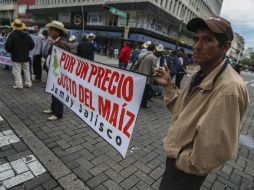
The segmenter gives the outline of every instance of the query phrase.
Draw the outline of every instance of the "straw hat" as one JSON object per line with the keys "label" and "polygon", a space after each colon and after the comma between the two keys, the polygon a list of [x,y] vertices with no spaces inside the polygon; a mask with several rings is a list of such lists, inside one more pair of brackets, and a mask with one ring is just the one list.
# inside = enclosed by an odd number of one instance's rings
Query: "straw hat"
{"label": "straw hat", "polygon": [[164,51],[164,46],[162,44],[158,44],[160,45],[156,46],[156,51],[160,51],[160,52]]}
{"label": "straw hat", "polygon": [[20,19],[15,19],[13,23],[12,21],[12,27],[16,30],[22,30],[26,28],[26,26],[23,22],[22,23]]}
{"label": "straw hat", "polygon": [[69,39],[70,43],[71,42],[77,39],[76,36],[71,36]]}
{"label": "straw hat", "polygon": [[92,33],[89,33],[87,36],[88,39],[95,39],[96,35]]}
{"label": "straw hat", "polygon": [[49,28],[50,27],[55,28],[61,31],[65,34],[68,34],[68,30],[65,28],[63,23],[59,21],[53,20],[52,22],[47,24],[45,27]]}
{"label": "straw hat", "polygon": [[150,41],[148,41],[146,42],[142,45],[144,48],[148,48],[149,45],[153,43]]}

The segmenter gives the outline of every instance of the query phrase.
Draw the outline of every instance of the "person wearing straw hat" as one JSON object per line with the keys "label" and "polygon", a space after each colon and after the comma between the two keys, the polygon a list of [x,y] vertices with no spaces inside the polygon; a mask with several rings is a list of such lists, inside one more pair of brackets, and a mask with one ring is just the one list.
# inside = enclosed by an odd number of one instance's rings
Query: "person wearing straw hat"
{"label": "person wearing straw hat", "polygon": [[[158,69],[162,67],[167,64],[167,60],[164,54],[164,46],[162,44],[158,44],[160,45],[156,46],[156,49],[155,56],[158,57],[158,60],[156,68]],[[155,92],[156,97],[157,96],[161,96],[163,92],[163,90],[162,86],[156,83],[156,81],[154,81],[153,84],[153,88]]]}
{"label": "person wearing straw hat", "polygon": [[12,22],[12,26],[14,30],[9,36],[6,41],[5,46],[6,51],[10,53],[11,54],[12,64],[12,72],[14,76],[15,84],[13,87],[15,89],[23,89],[23,85],[21,71],[22,69],[24,73],[25,84],[25,87],[30,88],[31,88],[32,84],[30,72],[29,67],[29,51],[33,49],[35,45],[30,35],[23,30],[26,28],[26,25],[18,19],[15,19],[13,23]]}
{"label": "person wearing straw hat", "polygon": [[77,54],[77,50],[78,44],[76,36],[74,36],[74,35],[69,38],[69,43],[68,44],[70,48],[70,52],[76,55]]}
{"label": "person wearing straw hat", "polygon": [[140,54],[140,55],[137,62],[138,68],[136,68],[138,73],[141,73],[147,76],[148,78],[146,86],[145,91],[142,98],[141,105],[142,108],[147,108],[151,107],[147,105],[148,101],[149,100],[153,97],[152,96],[154,93],[152,89],[152,75],[157,65],[158,59],[155,55],[156,50],[156,46],[154,44],[150,44],[147,49],[149,50],[145,53]]}
{"label": "person wearing straw hat", "polygon": [[143,48],[140,50],[140,54],[145,53],[148,51],[147,49],[150,44],[152,44],[152,42],[150,41],[145,41],[147,42],[143,43],[141,47]]}
{"label": "person wearing straw hat", "polygon": [[78,44],[77,51],[77,55],[85,59],[92,60],[93,58],[93,49],[92,45],[85,34],[84,36],[83,34],[81,42]]}
{"label": "person wearing straw hat", "polygon": [[164,53],[164,46],[162,44],[158,44],[160,45],[156,46],[156,51],[155,55],[159,58],[158,61],[157,68],[162,67],[166,64],[166,60],[163,53]]}
{"label": "person wearing straw hat", "polygon": [[[70,50],[68,45],[63,37],[65,35],[68,33],[67,29],[65,29],[64,24],[58,21],[55,20],[44,26],[48,28],[48,33],[50,37],[50,39],[48,42],[48,48],[46,45],[43,50],[44,52],[47,51],[48,56],[50,56],[52,52],[53,45],[68,51]],[[63,117],[63,103],[54,96],[52,94],[52,99],[51,108],[47,110],[42,111],[47,114],[53,114],[47,119],[51,121],[59,119]]]}
{"label": "person wearing straw hat", "polygon": [[89,41],[92,47],[92,53],[91,60],[94,61],[95,54],[97,47],[97,43],[93,40],[95,40],[96,35],[92,33],[89,33],[87,36],[87,38]]}

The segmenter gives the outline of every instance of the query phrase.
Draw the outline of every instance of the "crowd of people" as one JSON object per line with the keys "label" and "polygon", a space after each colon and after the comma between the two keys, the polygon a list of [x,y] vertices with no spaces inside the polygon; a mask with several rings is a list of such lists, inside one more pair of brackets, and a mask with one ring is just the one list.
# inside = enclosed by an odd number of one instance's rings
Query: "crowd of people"
{"label": "crowd of people", "polygon": [[[6,46],[6,50],[11,53],[13,63],[13,67],[12,71],[15,79],[15,84],[13,87],[16,89],[22,89],[23,87],[21,73],[24,74],[25,82],[25,87],[31,88],[33,82],[41,82],[43,70],[48,71],[48,63],[50,58],[49,54],[56,34],[51,32],[49,34],[50,28],[56,28],[64,33],[60,35],[66,43],[66,48],[72,53],[86,59],[94,61],[97,44],[95,40],[96,36],[92,33],[83,35],[80,43],[75,36],[71,36],[67,40],[67,31],[62,23],[58,21],[53,21],[46,26],[47,29],[42,29],[38,26],[30,27],[26,27],[19,19],[15,19],[12,24],[13,32],[9,28],[2,32],[2,36],[7,39]],[[186,67],[188,60],[183,48],[176,50],[165,50],[162,44],[156,46],[150,41],[144,42],[140,48],[137,47],[132,49],[132,44],[127,41],[123,43],[123,47],[119,52],[111,45],[109,49],[109,58],[118,58],[119,62],[119,68],[123,69],[127,69],[147,75],[149,79],[148,80],[147,87],[143,97],[142,106],[144,108],[148,108],[147,100],[151,100],[152,95],[163,95],[162,87],[154,82],[152,75],[155,69],[157,69],[166,65],[170,68],[170,74],[175,84],[180,88],[181,81],[186,72]],[[14,43],[23,44],[20,46],[15,46]],[[61,118],[63,114],[54,114]],[[151,64],[143,64],[147,62],[151,62]],[[9,65],[4,68],[10,69]],[[22,59],[20,59],[20,55],[22,55]],[[18,61],[18,65],[14,63]],[[46,86],[44,82],[42,86]],[[131,66],[128,68],[128,63]]]}
{"label": "crowd of people", "polygon": [[142,100],[141,107],[146,108],[151,107],[147,105],[148,100],[152,101],[151,98],[154,95],[163,96],[163,88],[158,84],[156,82],[153,78],[153,74],[156,69],[159,69],[166,65],[169,69],[170,75],[174,84],[180,89],[182,80],[185,74],[187,74],[186,69],[187,64],[188,66],[188,58],[183,48],[178,49],[174,50],[166,50],[162,44],[157,45],[157,46],[150,41],[148,41],[142,44],[141,48],[135,48],[131,51],[131,46],[129,42],[125,42],[124,46],[121,50],[118,58],[119,60],[119,68],[123,69],[127,69],[129,63],[130,65],[129,70],[136,72],[141,73],[149,77],[148,79],[145,92]]}
{"label": "crowd of people", "polygon": [[[95,35],[92,33],[83,35],[82,41],[79,43],[74,35],[67,39],[68,31],[61,22],[55,20],[51,22],[46,25],[46,29],[41,30],[39,26],[27,27],[20,19],[15,19],[12,23],[12,28],[3,30],[1,33],[1,36],[6,39],[5,46],[5,50],[11,55],[12,65],[11,67],[6,65],[5,67],[6,71],[11,69],[14,77],[14,84],[13,88],[19,90],[23,89],[23,87],[30,88],[32,87],[32,82],[41,82],[42,78],[42,71],[44,70],[48,72],[52,49],[53,45],[57,46],[74,54],[92,61],[94,60],[97,45],[95,41]],[[52,97],[52,101],[50,109],[42,111],[47,114],[53,114],[47,119],[51,121],[62,118],[63,114],[63,103],[53,96]],[[22,75],[24,75],[24,84],[23,86]],[[45,83],[42,83],[43,87],[45,87]]]}

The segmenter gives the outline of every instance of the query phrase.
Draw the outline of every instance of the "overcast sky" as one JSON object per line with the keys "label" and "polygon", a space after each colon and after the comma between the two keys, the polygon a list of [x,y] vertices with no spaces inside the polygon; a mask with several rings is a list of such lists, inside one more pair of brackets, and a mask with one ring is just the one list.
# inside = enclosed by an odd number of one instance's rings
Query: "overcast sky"
{"label": "overcast sky", "polygon": [[242,36],[245,40],[245,49],[249,47],[250,47],[254,48],[254,0],[224,0],[223,3],[221,11],[221,16],[225,18],[231,22],[234,32],[236,32]]}

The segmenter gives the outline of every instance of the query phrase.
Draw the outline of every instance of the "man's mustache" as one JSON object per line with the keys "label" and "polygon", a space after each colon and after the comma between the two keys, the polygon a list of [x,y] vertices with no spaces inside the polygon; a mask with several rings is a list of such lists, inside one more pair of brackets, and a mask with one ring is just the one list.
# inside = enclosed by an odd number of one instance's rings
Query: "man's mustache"
{"label": "man's mustache", "polygon": [[205,54],[201,52],[194,51],[193,54],[194,55],[199,55],[204,56]]}

